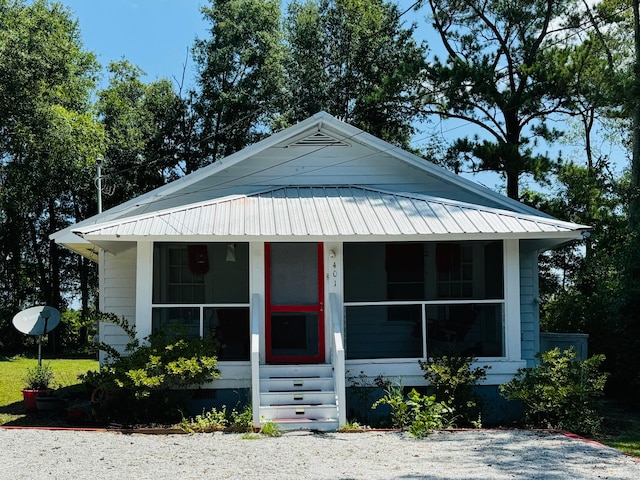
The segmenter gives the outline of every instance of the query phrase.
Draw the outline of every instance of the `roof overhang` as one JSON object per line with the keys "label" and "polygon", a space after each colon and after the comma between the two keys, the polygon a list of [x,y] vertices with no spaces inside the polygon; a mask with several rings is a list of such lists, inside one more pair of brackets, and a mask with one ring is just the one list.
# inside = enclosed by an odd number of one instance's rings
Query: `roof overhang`
{"label": "roof overhang", "polygon": [[[422,195],[394,193],[354,186],[337,187],[285,187],[268,190],[250,195],[234,195],[208,201],[97,224],[76,227],[73,232],[90,244],[114,253],[130,248],[131,242],[144,241],[225,241],[328,241],[332,239],[343,241],[448,241],[491,239],[512,239],[537,240],[546,248],[579,238],[589,227],[546,217],[504,210]],[[74,246],[85,243],[60,242],[81,253]],[[85,245],[83,251],[91,251]]]}

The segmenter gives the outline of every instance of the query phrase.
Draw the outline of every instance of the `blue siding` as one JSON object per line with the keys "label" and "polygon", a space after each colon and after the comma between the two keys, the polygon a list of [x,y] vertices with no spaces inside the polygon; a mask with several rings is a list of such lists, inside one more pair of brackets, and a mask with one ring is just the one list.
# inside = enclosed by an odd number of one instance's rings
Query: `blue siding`
{"label": "blue siding", "polygon": [[538,255],[536,251],[520,253],[520,286],[521,290],[520,297],[521,321],[521,342],[522,358],[527,361],[527,366],[533,366],[535,362],[535,356],[539,349],[539,302],[538,297],[539,293],[538,282]]}

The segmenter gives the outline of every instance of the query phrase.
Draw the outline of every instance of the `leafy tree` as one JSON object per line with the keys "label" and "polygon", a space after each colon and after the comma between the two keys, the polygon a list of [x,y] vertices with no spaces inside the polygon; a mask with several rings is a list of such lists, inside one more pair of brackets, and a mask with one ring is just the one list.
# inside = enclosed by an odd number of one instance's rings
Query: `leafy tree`
{"label": "leafy tree", "polygon": [[143,74],[142,70],[125,60],[110,63],[108,68],[110,75],[109,85],[98,93],[97,111],[108,136],[104,167],[106,193],[112,193],[107,205],[114,205],[146,192],[182,175],[180,154],[184,152],[181,131],[181,122],[185,113],[186,105],[169,80],[163,79],[146,84],[140,78]]}
{"label": "leafy tree", "polygon": [[2,315],[1,326],[6,346],[15,346],[19,343],[9,322],[18,310],[35,303],[45,303],[61,309],[65,303],[64,290],[74,288],[66,279],[75,277],[78,263],[49,240],[49,235],[83,216],[91,202],[84,185],[91,184],[91,165],[101,147],[102,131],[90,112],[90,97],[98,68],[94,55],[83,50],[77,25],[62,4],[39,0],[33,2],[2,0],[0,4],[0,105],[0,268],[2,274],[0,300]]}
{"label": "leafy tree", "polygon": [[322,109],[386,140],[407,147],[414,131],[412,102],[419,84],[420,72],[424,65],[424,49],[417,45],[413,37],[415,25],[405,27],[401,21],[402,14],[396,5],[382,0],[309,0],[305,2],[294,1],[289,4],[285,27],[286,44],[289,50],[286,67],[289,92],[289,106],[285,116],[288,122],[300,121]]}
{"label": "leafy tree", "polygon": [[280,26],[280,2],[273,0],[210,0],[209,5],[201,8],[205,19],[211,23],[210,38],[195,40],[194,57],[198,71],[198,90],[195,107],[198,118],[198,145],[203,161],[211,162],[237,151],[259,139],[269,127],[272,112],[279,111],[276,102],[281,96],[283,86],[283,51]]}
{"label": "leafy tree", "polygon": [[477,126],[482,135],[457,139],[450,148],[448,161],[459,171],[468,163],[473,171],[496,171],[506,178],[508,197],[519,199],[519,179],[526,173],[542,180],[556,162],[550,156],[535,152],[537,138],[548,142],[556,140],[561,133],[547,126],[550,117],[571,107],[571,99],[567,94],[572,79],[564,67],[569,49],[565,40],[580,24],[576,0],[542,0],[505,2],[500,0],[429,0],[420,2],[429,6],[433,26],[441,40],[446,53],[445,58],[435,57],[426,70],[425,88],[423,94],[423,112],[425,116],[436,115],[446,119],[459,119]]}

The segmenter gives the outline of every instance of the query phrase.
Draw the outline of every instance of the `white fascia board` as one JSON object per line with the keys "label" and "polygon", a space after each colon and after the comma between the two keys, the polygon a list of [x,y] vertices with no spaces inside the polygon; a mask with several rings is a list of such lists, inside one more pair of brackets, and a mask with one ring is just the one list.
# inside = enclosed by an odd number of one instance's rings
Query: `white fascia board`
{"label": "white fascia board", "polygon": [[546,239],[559,241],[559,243],[577,240],[582,237],[582,231],[570,231],[566,232],[536,232],[514,233],[470,233],[403,235],[356,235],[334,236],[310,235],[279,235],[259,236],[253,235],[249,236],[239,235],[220,236],[212,235],[156,235],[152,236],[140,235],[99,235],[88,234],[84,237],[92,243],[152,241],[157,242],[289,242],[379,242],[452,241],[483,240],[505,240],[509,239],[526,240],[541,240]]}

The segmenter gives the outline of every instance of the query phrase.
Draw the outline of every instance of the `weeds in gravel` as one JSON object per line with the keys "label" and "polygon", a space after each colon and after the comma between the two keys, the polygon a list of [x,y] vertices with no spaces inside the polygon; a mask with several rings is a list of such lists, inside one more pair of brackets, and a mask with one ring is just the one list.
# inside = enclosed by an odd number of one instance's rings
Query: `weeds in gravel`
{"label": "weeds in gravel", "polygon": [[278,424],[270,421],[263,422],[260,430],[260,434],[269,437],[278,437],[282,435],[282,431]]}
{"label": "weeds in gravel", "polygon": [[238,433],[242,433],[251,432],[253,428],[252,408],[248,406],[241,410],[234,408],[229,413],[224,405],[220,410],[213,408],[209,411],[197,416],[193,418],[184,418],[177,426],[187,433],[205,433],[219,431],[228,431]]}

